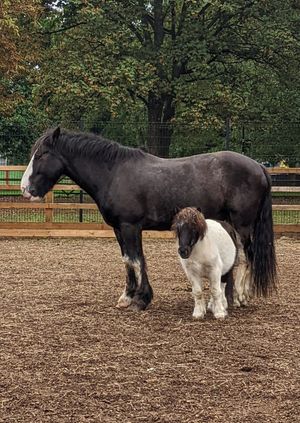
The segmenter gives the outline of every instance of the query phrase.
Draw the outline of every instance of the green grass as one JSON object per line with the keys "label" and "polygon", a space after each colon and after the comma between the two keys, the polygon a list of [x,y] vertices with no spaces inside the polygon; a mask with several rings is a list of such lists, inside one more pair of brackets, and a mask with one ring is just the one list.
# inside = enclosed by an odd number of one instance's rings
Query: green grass
{"label": "green grass", "polygon": [[300,211],[289,210],[287,211],[282,211],[274,210],[273,213],[273,220],[274,224],[299,224],[300,226]]}
{"label": "green grass", "polygon": [[[33,210],[27,209],[0,209],[0,222],[27,222],[42,223],[46,221],[45,213],[43,209],[37,209]],[[80,223],[79,218],[79,211],[70,209],[70,210],[59,209],[54,211],[53,216],[53,222],[58,223]],[[103,219],[100,213],[96,210],[83,210],[82,217],[82,223],[103,223]]]}
{"label": "green grass", "polygon": [[[42,223],[46,221],[44,210],[40,209],[31,210],[31,209],[0,209],[0,222],[31,222]],[[273,213],[273,218],[274,224],[300,224],[300,211],[279,211],[275,210]],[[58,223],[79,223],[79,211],[70,209],[71,210],[58,209],[60,210],[54,210],[53,215],[53,222]],[[104,223],[101,214],[96,210],[83,210],[82,217],[82,223]]]}

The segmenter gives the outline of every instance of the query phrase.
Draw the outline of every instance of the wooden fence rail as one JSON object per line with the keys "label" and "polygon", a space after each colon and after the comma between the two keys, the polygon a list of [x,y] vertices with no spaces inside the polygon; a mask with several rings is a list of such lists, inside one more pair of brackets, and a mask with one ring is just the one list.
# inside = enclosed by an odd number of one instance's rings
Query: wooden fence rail
{"label": "wooden fence rail", "polygon": [[[59,211],[72,212],[90,212],[97,215],[97,207],[95,203],[77,203],[55,202],[55,192],[73,193],[80,194],[80,187],[71,183],[56,184],[51,192],[46,195],[45,201],[40,203],[30,202],[22,199],[21,194],[17,201],[12,201],[12,199],[7,197],[10,192],[16,193],[20,191],[19,183],[11,184],[11,176],[10,172],[23,172],[26,166],[0,166],[0,171],[2,174],[0,181],[0,191],[6,192],[5,201],[2,201],[0,193],[0,236],[25,237],[56,237],[60,236],[77,237],[114,237],[112,229],[98,218],[99,222],[59,222],[55,221],[55,213]],[[275,224],[275,232],[280,233],[300,233],[300,200],[298,204],[287,204],[273,205],[273,211],[278,212],[288,212],[295,213],[296,221],[286,224]],[[16,214],[31,211],[34,213],[43,212],[43,222],[16,221],[8,222],[5,213],[9,213],[9,210]],[[268,168],[269,173],[273,175],[280,174],[300,174],[300,168]],[[300,193],[300,186],[285,187],[281,186],[272,186],[272,192],[277,193]],[[172,232],[145,231],[143,237],[158,237],[169,238],[173,237]]]}

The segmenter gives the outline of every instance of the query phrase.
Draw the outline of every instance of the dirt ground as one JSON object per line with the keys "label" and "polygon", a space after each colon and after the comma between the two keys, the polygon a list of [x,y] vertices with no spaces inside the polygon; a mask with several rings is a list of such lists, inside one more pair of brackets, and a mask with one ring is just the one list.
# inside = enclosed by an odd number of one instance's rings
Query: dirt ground
{"label": "dirt ground", "polygon": [[139,313],[115,309],[115,305],[124,285],[124,271],[118,247],[114,240],[72,240],[68,239],[40,240],[0,240],[1,311],[0,316],[0,421],[7,423],[122,422],[127,423],[158,422],[221,423],[294,423],[299,422],[300,408],[300,342],[299,327],[300,273],[300,241],[281,237],[277,242],[280,281],[278,294],[268,299],[255,299],[248,308],[231,310],[228,318],[223,321],[215,321],[209,314],[203,321],[193,321],[192,316],[193,303],[188,286],[176,256],[174,241],[150,240],[144,242],[150,278],[155,296],[153,304],[147,311]]}

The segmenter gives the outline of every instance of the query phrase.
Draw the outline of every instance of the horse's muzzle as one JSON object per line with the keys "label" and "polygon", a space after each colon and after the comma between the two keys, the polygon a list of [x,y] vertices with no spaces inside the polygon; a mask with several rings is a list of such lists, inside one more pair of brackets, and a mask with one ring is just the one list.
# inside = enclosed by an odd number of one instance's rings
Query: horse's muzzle
{"label": "horse's muzzle", "polygon": [[23,197],[31,201],[40,201],[41,199],[41,197],[37,195],[37,192],[31,187],[25,187],[23,186],[22,185],[21,190]]}
{"label": "horse's muzzle", "polygon": [[24,198],[29,199],[30,199],[32,195],[31,194],[28,190],[27,187],[22,186],[21,189],[22,194]]}

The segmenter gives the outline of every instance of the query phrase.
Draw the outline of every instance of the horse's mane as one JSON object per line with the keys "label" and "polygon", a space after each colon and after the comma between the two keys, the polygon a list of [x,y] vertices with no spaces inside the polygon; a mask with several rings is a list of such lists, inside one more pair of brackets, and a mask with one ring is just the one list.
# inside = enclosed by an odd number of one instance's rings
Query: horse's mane
{"label": "horse's mane", "polygon": [[69,131],[65,129],[61,129],[60,134],[56,140],[53,136],[53,128],[45,132],[35,143],[32,148],[32,153],[37,152],[40,147],[47,146],[60,152],[64,152],[71,156],[75,155],[77,156],[100,158],[107,162],[113,162],[117,160],[123,160],[131,157],[135,158],[144,156],[146,154],[142,149],[123,146],[116,142],[107,139],[101,136],[90,133],[76,132]]}
{"label": "horse's mane", "polygon": [[203,239],[206,233],[207,229],[207,224],[205,220],[204,216],[200,211],[193,207],[186,207],[178,212],[175,216],[173,220],[172,229],[177,234],[178,229],[185,223],[188,224],[191,230],[197,230],[199,234],[199,240]]}

